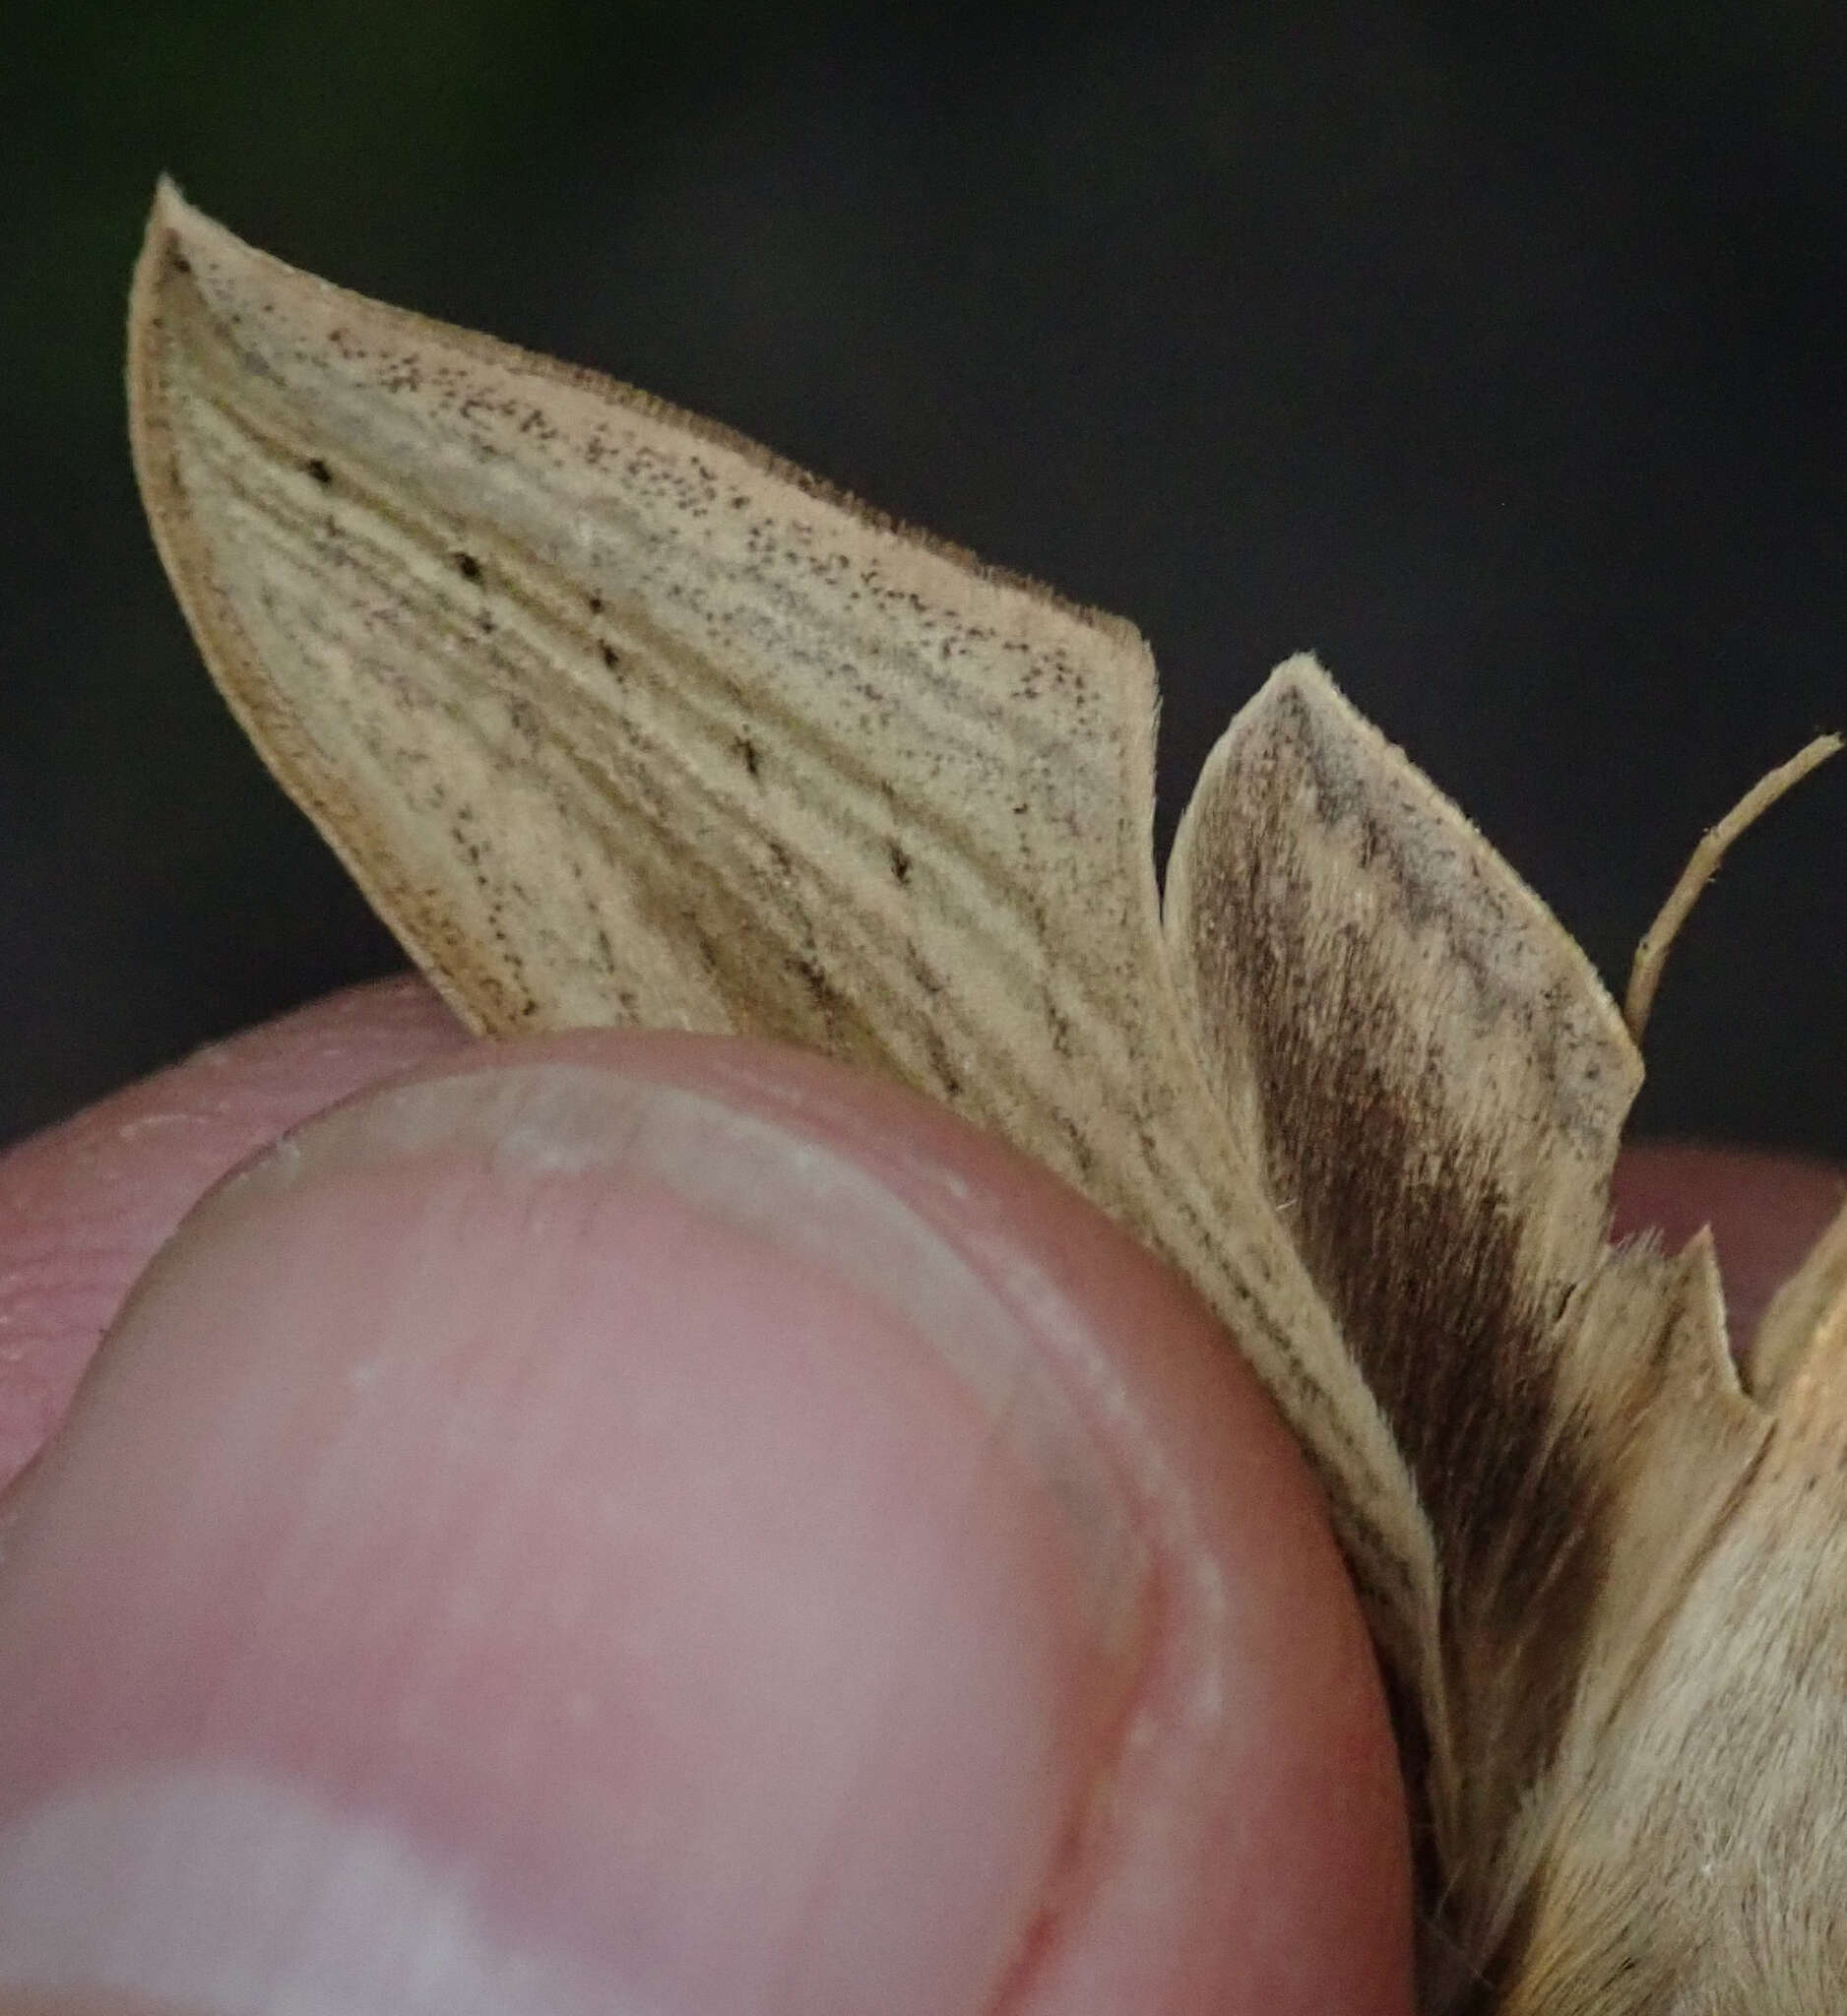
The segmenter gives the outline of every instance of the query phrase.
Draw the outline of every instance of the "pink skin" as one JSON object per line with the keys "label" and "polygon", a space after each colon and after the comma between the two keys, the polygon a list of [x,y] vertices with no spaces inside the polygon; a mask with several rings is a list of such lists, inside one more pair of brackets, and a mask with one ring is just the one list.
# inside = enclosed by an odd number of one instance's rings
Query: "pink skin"
{"label": "pink skin", "polygon": [[[1409,2009],[1408,1857],[1394,1759],[1372,1659],[1314,1488],[1287,1432],[1195,1300],[1072,1194],[994,1141],[902,1093],[769,1046],[620,1034],[473,1047],[421,987],[400,982],[324,1002],[131,1089],[0,1158],[0,1476],[20,1473],[0,1533],[0,1819],[64,1783],[194,1753],[310,1782],[329,1799],[387,1814],[421,1846],[464,1855],[510,1922],[629,1915],[621,1963],[688,2007],[978,2009],[1007,2016],[1321,2011],[1382,2016]],[[1094,1586],[1051,1495],[952,1375],[838,1284],[685,1222],[670,1198],[594,1168],[533,1178],[508,1202],[458,1148],[308,1177],[277,1197],[207,1208],[144,1287],[61,1432],[40,1450],[135,1278],[210,1185],[291,1125],[397,1073],[435,1079],[544,1060],[596,1065],[759,1114],[873,1172],[1008,1304],[1037,1310],[1033,1358],[1147,1554],[1143,1581]],[[1624,1169],[1618,1217],[1683,1236],[1703,1198],[1751,1321],[1841,1195],[1829,1170],[1694,1150],[1638,1150]],[[466,1227],[405,1307],[388,1292],[398,1253]],[[0,1993],[0,2015],[145,2007],[126,1999]],[[630,1527],[616,1553],[580,1514],[613,1478]],[[714,1443],[728,1452],[716,1492],[697,1483]]]}
{"label": "pink skin", "polygon": [[1676,1250],[1704,1225],[1712,1228],[1720,1260],[1734,1353],[1747,1357],[1760,1319],[1781,1282],[1796,1268],[1847,1198],[1847,1184],[1835,1168],[1815,1162],[1744,1150],[1722,1150],[1693,1143],[1642,1143],[1623,1156],[1614,1192],[1614,1230],[1619,1237],[1651,1228],[1667,1250]]}

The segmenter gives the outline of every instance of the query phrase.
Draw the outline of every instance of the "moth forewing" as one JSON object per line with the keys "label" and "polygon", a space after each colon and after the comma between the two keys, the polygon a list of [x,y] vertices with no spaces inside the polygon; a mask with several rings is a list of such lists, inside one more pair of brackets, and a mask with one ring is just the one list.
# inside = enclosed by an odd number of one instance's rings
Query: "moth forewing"
{"label": "moth forewing", "polygon": [[1180,993],[1222,1101],[1248,1119],[1264,1177],[1407,1456],[1434,1535],[1440,1589],[1429,1821],[1452,1879],[1443,1918],[1462,1977],[1504,1961],[1547,1849],[1546,1811],[1567,1794],[1557,1767],[1635,1664],[1760,1439],[1760,1420],[1732,1379],[1709,1252],[1671,1266],[1650,1252],[1605,1253],[1609,1177],[1641,1062],[1585,957],[1458,812],[1339,698],[1312,661],[1296,660],[1277,671],[1214,751],[1175,847],[1166,923]]}
{"label": "moth forewing", "polygon": [[1204,1088],[1161,954],[1152,855],[1154,675],[1134,631],[893,525],[737,438],[612,382],[345,293],[246,247],[162,186],[136,280],[129,368],[136,462],[158,539],[209,664],[271,767],[320,825],[417,959],[477,1026],[496,1031],[616,1021],[782,1037],[904,1079],[1015,1139],[1193,1275],[1312,1441],[1379,1617],[1409,1647],[1432,1584],[1420,1519],[1388,1433]]}

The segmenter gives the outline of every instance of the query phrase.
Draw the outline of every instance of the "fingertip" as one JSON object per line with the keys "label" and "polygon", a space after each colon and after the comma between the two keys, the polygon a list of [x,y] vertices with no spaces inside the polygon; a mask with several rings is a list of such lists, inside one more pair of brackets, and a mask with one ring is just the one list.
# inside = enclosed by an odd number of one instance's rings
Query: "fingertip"
{"label": "fingertip", "polygon": [[[310,1863],[351,1856],[353,1799],[424,1858],[432,1840],[515,1915],[579,1894],[600,1938],[677,1923],[682,1945],[608,1958],[667,2006],[830,2009],[894,2009],[1392,2011],[1409,2007],[1409,1891],[1402,1797],[1372,1656],[1311,1480],[1276,1416],[1190,1292],[1043,1171],[909,1096],[767,1046],[605,1034],[477,1048],[325,1118],[212,1203],[145,1288],[34,1495],[1,1593],[0,1691],[30,1712],[2,1808],[30,1816],[70,1782],[155,1799],[160,1840],[282,1830]],[[178,1790],[142,1767],[178,1755],[201,1768]],[[110,1791],[94,1821],[117,1842],[135,1833]],[[274,1805],[276,1776],[310,1799]]]}

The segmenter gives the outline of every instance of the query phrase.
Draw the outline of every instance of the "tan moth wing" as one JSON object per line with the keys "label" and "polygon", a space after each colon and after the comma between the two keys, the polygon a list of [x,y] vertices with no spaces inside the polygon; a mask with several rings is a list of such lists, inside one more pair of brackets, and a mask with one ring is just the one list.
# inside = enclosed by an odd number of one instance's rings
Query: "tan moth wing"
{"label": "tan moth wing", "polygon": [[1257,1150],[1263,1179],[1393,1426],[1433,1527],[1442,1580],[1436,1671],[1424,1677],[1428,1852],[1443,1875],[1423,1968],[1429,2007],[1667,2008],[1669,1984],[1712,1984],[1691,1944],[1661,1931],[1675,1858],[1633,1841],[1584,1888],[1578,1859],[1648,1790],[1686,1802],[1691,1785],[1642,1783],[1646,1745],[1609,1731],[1664,1683],[1684,1706],[1698,1693],[1697,1668],[1662,1673],[1660,1655],[1760,1462],[1772,1425],[1733,1373],[1710,1243],[1697,1239],[1678,1261],[1604,1246],[1609,1177],[1641,1066],[1620,1015],[1577,947],[1458,813],[1340,699],[1310,661],[1278,671],[1211,756],[1177,840],[1166,916],[1175,974],[1221,1101]]}
{"label": "tan moth wing", "polygon": [[737,438],[612,382],[350,295],[246,247],[161,188],[131,301],[129,381],[135,461],[158,542],[210,667],[259,748],[438,986],[476,1027],[495,1032],[619,1022],[784,1038],[906,1080],[1024,1146],[1136,1228],[1200,1283],[1320,1451],[1348,1541],[1394,1638],[1416,1643],[1434,1588],[1427,1532],[1389,1435],[1228,1128],[1217,1122],[1164,974],[1152,861],[1154,671],[1135,632],[892,525]]}
{"label": "tan moth wing", "polygon": [[[1805,1893],[1798,1864],[1843,1797],[1829,1767],[1790,1780],[1749,1675],[1772,1672],[1777,1713],[1846,1756],[1836,1458],[1847,1219],[1766,1323],[1759,1401],[1732,1375],[1711,1253],[1606,1249],[1607,1178],[1640,1061],[1583,957],[1460,815],[1342,702],[1310,660],[1279,671],[1215,751],[1177,847],[1163,940],[1151,861],[1153,667],[1134,631],[893,525],[736,438],[611,382],[351,295],[251,251],[161,188],[131,304],[130,399],[136,465],[159,544],[210,666],[256,743],[441,990],[478,1029],[623,1022],[786,1038],[919,1086],[1055,1167],[1190,1275],[1252,1360],[1318,1466],[1392,1677],[1424,1843],[1425,2002],[1433,2009],[1819,2011],[1847,1973],[1834,1861]],[[1805,1531],[1802,1574],[1772,1572],[1780,1527]]]}

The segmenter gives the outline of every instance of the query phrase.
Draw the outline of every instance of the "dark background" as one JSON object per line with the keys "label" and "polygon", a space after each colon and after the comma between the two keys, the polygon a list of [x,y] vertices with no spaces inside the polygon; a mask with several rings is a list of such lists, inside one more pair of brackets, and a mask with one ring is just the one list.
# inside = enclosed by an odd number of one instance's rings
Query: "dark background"
{"label": "dark background", "polygon": [[[1275,660],[1312,646],[1359,703],[1466,807],[1615,980],[1700,827],[1821,724],[1847,725],[1847,11],[1834,0],[1639,0],[1584,6],[1082,6],[659,5],[64,0],[11,13],[0,59],[0,1139],[245,1022],[396,963],[393,948],[241,743],[199,667],[142,527],[121,434],[121,304],[156,172],[255,242],[364,290],[607,369],[738,427],[902,515],[1137,621],[1163,663],[1162,847],[1208,743]],[[1847,1154],[1847,760],[1770,816],[1693,917],[1656,1010],[1644,1125]]]}

